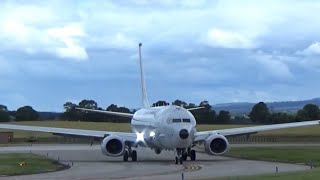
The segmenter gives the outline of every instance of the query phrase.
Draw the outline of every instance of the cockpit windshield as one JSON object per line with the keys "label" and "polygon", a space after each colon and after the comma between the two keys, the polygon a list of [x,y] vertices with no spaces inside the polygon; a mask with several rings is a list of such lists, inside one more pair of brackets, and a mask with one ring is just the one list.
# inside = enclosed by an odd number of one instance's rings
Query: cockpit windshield
{"label": "cockpit windshield", "polygon": [[181,119],[172,119],[172,122],[175,123],[180,123],[181,121]]}
{"label": "cockpit windshield", "polygon": [[192,120],[186,118],[182,120],[184,121],[182,122],[190,123],[191,121]]}
{"label": "cockpit windshield", "polygon": [[169,118],[168,122],[171,123],[171,122],[174,123],[183,123],[181,122],[185,123],[189,123],[192,121],[190,119],[186,118],[180,119],[176,118],[171,120]]}

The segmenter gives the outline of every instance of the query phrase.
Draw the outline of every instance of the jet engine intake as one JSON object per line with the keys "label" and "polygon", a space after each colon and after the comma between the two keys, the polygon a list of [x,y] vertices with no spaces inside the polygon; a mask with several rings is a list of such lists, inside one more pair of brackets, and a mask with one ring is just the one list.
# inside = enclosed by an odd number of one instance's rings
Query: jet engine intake
{"label": "jet engine intake", "polygon": [[111,135],[104,138],[101,144],[101,149],[103,154],[108,156],[112,156],[114,157],[123,155],[125,149],[125,145],[123,140],[119,136]]}
{"label": "jet engine intake", "polygon": [[205,141],[205,152],[210,155],[221,155],[227,152],[229,148],[229,143],[227,139],[224,136],[217,134],[213,135],[210,135]]}

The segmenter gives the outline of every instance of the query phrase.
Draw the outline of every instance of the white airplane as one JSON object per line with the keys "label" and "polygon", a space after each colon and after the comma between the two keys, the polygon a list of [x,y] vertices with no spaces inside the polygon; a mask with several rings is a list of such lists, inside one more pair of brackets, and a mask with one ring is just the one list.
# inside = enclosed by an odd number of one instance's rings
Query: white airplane
{"label": "white airplane", "polygon": [[133,161],[137,161],[137,151],[132,148],[145,147],[153,149],[156,154],[160,154],[162,150],[173,150],[175,153],[175,164],[182,163],[189,157],[191,161],[196,160],[196,153],[193,147],[198,144],[203,145],[206,153],[210,155],[221,155],[227,152],[229,148],[229,144],[227,137],[232,136],[247,135],[259,132],[287,128],[305,126],[316,125],[320,125],[320,120],[301,122],[259,126],[227,129],[197,132],[196,127],[196,120],[190,111],[201,108],[200,107],[189,109],[173,105],[154,107],[150,107],[147,97],[146,87],[144,77],[143,66],[141,58],[141,43],[139,43],[140,76],[142,96],[142,108],[133,114],[81,108],[76,109],[92,112],[101,113],[124,117],[131,118],[132,133],[103,131],[76,129],[28,126],[4,124],[0,124],[0,128],[8,129],[45,132],[67,136],[67,135],[97,138],[101,139],[101,149],[103,154],[109,156],[123,156],[123,160],[127,162],[129,157]]}

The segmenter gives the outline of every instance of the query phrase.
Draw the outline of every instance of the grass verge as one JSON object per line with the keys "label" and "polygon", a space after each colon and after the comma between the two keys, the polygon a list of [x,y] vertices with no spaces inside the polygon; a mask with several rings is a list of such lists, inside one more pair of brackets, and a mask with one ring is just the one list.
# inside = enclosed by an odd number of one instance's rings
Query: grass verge
{"label": "grass verge", "polygon": [[[246,147],[240,148],[232,148],[228,155],[230,156],[242,158],[247,159],[260,160],[281,162],[294,163],[298,163],[307,164],[312,163],[316,166],[320,166],[320,157],[319,155],[320,147],[292,147],[288,148],[284,147],[249,147],[251,148]],[[232,177],[217,178],[215,179],[222,180],[253,180],[257,179],[262,180],[298,180],[302,179],[307,180],[311,180],[320,179],[320,169],[319,167],[312,170],[298,172],[288,173],[282,173],[261,175]]]}
{"label": "grass verge", "polygon": [[319,154],[320,150],[320,147],[239,147],[237,148],[231,148],[231,149],[228,153],[229,156],[242,158],[247,159],[261,160],[268,161],[284,162],[291,163],[307,164],[312,163],[316,166],[320,166],[320,158]]}
{"label": "grass verge", "polygon": [[[63,166],[57,162],[53,160],[40,156],[32,154],[21,154],[16,153],[12,154],[0,154],[0,174],[1,176],[20,175],[31,174],[47,172],[59,170],[59,169],[63,168]],[[27,163],[24,165],[18,165],[22,162]]]}

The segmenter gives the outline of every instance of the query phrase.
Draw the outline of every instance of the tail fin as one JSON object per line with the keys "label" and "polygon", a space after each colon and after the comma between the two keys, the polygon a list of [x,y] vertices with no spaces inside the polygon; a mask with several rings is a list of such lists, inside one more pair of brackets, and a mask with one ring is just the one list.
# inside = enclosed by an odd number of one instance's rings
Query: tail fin
{"label": "tail fin", "polygon": [[139,43],[139,55],[140,71],[140,79],[141,83],[142,97],[142,107],[145,108],[150,108],[150,105],[147,97],[146,86],[144,77],[144,73],[142,61],[141,56],[141,49],[142,43]]}

